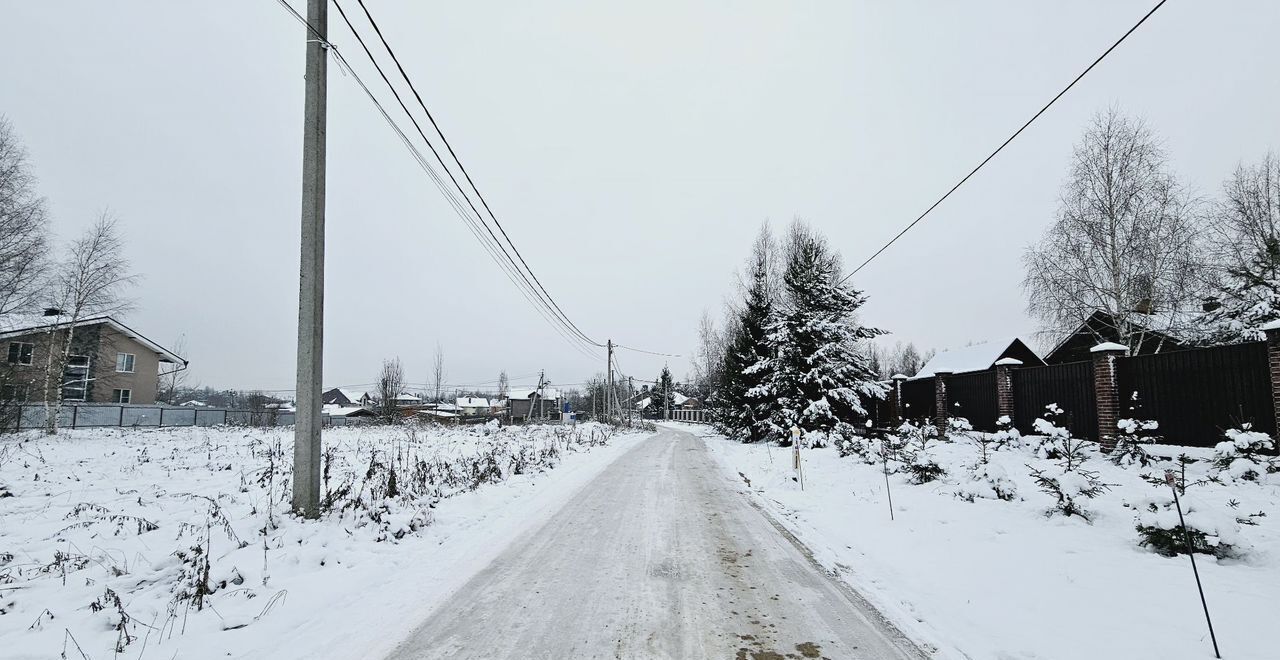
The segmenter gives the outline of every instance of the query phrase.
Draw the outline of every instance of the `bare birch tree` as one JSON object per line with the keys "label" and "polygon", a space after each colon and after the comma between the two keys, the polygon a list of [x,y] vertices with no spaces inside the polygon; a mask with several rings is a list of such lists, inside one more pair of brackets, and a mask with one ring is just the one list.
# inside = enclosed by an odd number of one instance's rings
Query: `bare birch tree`
{"label": "bare birch tree", "polygon": [[1248,269],[1255,257],[1268,251],[1270,244],[1280,240],[1280,157],[1269,151],[1257,165],[1240,165],[1224,185],[1224,198],[1214,209],[1208,230],[1214,265],[1222,269]]}
{"label": "bare birch tree", "polygon": [[58,310],[56,318],[60,330],[50,332],[45,378],[46,404],[46,433],[55,434],[64,398],[66,372],[76,334],[76,323],[91,316],[123,314],[132,308],[132,300],[124,293],[138,278],[130,272],[130,263],[124,255],[124,242],[119,230],[117,220],[104,211],[96,221],[81,237],[70,244],[64,260],[55,267],[51,284],[52,307]]}
{"label": "bare birch tree", "polygon": [[30,311],[35,308],[43,291],[41,284],[47,263],[48,244],[47,233],[47,216],[45,200],[36,194],[34,176],[30,171],[26,153],[7,119],[0,117],[0,314]]}
{"label": "bare birch tree", "polygon": [[1196,205],[1183,184],[1169,171],[1166,155],[1157,140],[1143,122],[1111,109],[1095,115],[1075,149],[1055,220],[1040,242],[1026,251],[1024,288],[1029,298],[1028,309],[1048,334],[1062,336],[1078,327],[1096,311],[1106,312],[1120,341],[1136,351],[1156,333],[1175,332],[1183,314],[1198,300],[1202,259],[1197,243],[1198,219]]}
{"label": "bare birch tree", "polygon": [[394,423],[399,417],[396,405],[396,399],[401,393],[404,383],[403,369],[399,357],[383,361],[378,383],[379,393],[379,414],[386,423]]}
{"label": "bare birch tree", "polygon": [[508,375],[506,371],[502,370],[500,373],[497,383],[497,395],[499,400],[506,400],[508,397],[510,388]]}
{"label": "bare birch tree", "polygon": [[[170,370],[157,373],[157,400],[173,404],[179,393],[188,389],[187,385],[189,374],[185,365],[175,365]],[[172,351],[179,356],[184,356],[186,352],[186,342],[185,333],[176,339],[172,346]]]}
{"label": "bare birch tree", "polygon": [[433,363],[432,382],[434,401],[438,403],[443,400],[445,381],[447,377],[444,366],[444,355],[441,345],[437,342],[435,350]]}
{"label": "bare birch tree", "polygon": [[724,340],[709,312],[704,310],[699,321],[699,342],[691,362],[692,373],[691,382],[696,396],[704,400],[708,399],[720,381],[724,363],[725,345]]}

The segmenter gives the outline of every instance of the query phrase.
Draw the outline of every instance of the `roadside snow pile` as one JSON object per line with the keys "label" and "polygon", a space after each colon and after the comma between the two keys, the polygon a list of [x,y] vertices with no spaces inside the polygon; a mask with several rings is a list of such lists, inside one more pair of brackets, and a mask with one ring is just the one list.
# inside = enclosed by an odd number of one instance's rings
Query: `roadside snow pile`
{"label": "roadside snow pile", "polygon": [[[546,497],[566,496],[615,457],[625,443],[579,458],[578,454],[610,443],[615,431],[604,425],[448,428],[416,426],[332,428],[324,432],[321,520],[306,522],[289,515],[292,429],[182,428],[143,431],[111,429],[79,430],[52,437],[35,434],[0,436],[0,642],[6,657],[140,657],[144,654],[185,657],[346,657],[395,640],[388,637],[440,600],[542,514],[551,501],[528,487],[536,480],[562,484]],[[542,474],[568,459],[585,469],[556,471],[554,478]]]}
{"label": "roadside snow pile", "polygon": [[726,472],[804,542],[821,562],[863,593],[913,637],[936,650],[935,658],[1018,658],[1091,659],[1211,657],[1211,649],[1171,489],[1177,487],[1223,656],[1243,660],[1274,659],[1275,647],[1265,637],[1280,592],[1280,468],[1268,436],[1246,428],[1234,430],[1213,450],[1149,444],[1155,424],[1127,419],[1124,430],[1132,443],[1122,459],[1100,453],[1096,444],[1075,439],[1054,421],[1062,412],[1053,407],[1036,422],[1037,435],[1023,437],[1004,419],[997,434],[976,433],[953,423],[948,441],[940,441],[919,425],[907,424],[886,438],[855,438],[841,441],[834,450],[803,449],[804,491],[794,477],[790,457],[780,461],[765,448],[707,435],[708,443]]}

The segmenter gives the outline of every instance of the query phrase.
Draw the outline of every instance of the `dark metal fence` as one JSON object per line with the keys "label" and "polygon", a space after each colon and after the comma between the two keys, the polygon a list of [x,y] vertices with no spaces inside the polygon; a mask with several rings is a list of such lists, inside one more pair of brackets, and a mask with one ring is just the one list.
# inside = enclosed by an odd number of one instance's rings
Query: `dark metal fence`
{"label": "dark metal fence", "polygon": [[994,369],[976,372],[960,373],[949,376],[946,381],[947,385],[948,403],[950,407],[949,416],[966,418],[976,431],[995,431],[998,412],[996,382]]}
{"label": "dark metal fence", "polygon": [[1159,433],[1166,443],[1191,446],[1212,446],[1223,439],[1223,431],[1244,422],[1252,423],[1255,429],[1274,435],[1275,427],[1266,342],[1250,343],[1132,357],[1117,361],[1121,418],[1153,419],[1159,423]]}
{"label": "dark metal fence", "polygon": [[1097,440],[1097,412],[1093,381],[1093,368],[1090,360],[1050,366],[1018,368],[1012,371],[1015,422],[1019,431],[1025,434],[1032,433],[1035,419],[1044,416],[1046,405],[1055,404],[1065,412],[1054,422],[1069,429],[1074,436]]}
{"label": "dark metal fence", "polygon": [[932,377],[902,381],[902,414],[905,419],[915,421],[931,419],[934,415],[936,404],[935,380]]}

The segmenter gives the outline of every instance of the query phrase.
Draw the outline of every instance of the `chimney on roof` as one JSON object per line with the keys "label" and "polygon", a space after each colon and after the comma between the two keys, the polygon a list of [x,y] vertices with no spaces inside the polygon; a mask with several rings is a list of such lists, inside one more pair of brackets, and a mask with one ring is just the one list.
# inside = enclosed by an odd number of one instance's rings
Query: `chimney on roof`
{"label": "chimney on roof", "polygon": [[43,316],[46,317],[61,316],[63,313],[62,309],[51,307],[49,308],[45,308],[43,312]]}
{"label": "chimney on roof", "polygon": [[1215,296],[1210,296],[1202,299],[1202,311],[1208,313],[1221,308],[1221,301]]}

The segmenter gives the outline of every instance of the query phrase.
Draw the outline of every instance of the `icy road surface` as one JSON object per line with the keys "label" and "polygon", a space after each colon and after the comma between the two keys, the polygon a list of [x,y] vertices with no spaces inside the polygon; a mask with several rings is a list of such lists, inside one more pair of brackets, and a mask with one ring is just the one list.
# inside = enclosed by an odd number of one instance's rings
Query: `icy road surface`
{"label": "icy road surface", "polygon": [[781,660],[786,658],[893,659],[921,658],[919,652],[858,597],[828,577],[801,548],[747,501],[709,456],[701,440],[685,432],[665,428],[618,459],[543,526],[514,541],[513,546],[450,598],[390,656],[395,660],[453,658],[577,659],[586,658]]}

